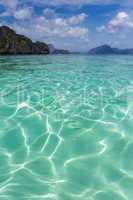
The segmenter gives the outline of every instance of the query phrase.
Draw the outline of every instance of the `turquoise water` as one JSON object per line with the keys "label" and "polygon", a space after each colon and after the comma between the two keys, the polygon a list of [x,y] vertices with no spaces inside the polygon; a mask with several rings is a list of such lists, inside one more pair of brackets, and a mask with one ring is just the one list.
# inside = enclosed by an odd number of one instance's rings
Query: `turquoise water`
{"label": "turquoise water", "polygon": [[32,56],[0,57],[0,200],[133,200],[133,57],[129,56],[113,56],[105,57],[95,56],[63,55],[61,56]]}

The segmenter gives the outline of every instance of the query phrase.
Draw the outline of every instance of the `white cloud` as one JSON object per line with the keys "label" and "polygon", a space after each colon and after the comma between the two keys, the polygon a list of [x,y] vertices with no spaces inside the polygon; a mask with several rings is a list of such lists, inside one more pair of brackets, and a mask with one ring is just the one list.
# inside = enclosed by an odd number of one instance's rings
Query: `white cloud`
{"label": "white cloud", "polygon": [[68,21],[68,23],[73,25],[76,24],[74,25],[81,23],[86,19],[87,15],[84,13],[82,13],[76,16],[71,17]]}
{"label": "white cloud", "polygon": [[71,26],[78,25],[85,21],[85,20],[87,16],[85,13],[81,13],[81,14],[74,16],[71,17],[66,19],[64,18],[55,18],[54,21],[56,25],[61,26],[67,26],[67,25]]}
{"label": "white cloud", "polygon": [[6,8],[10,10],[11,8],[11,10],[15,10],[17,6],[18,2],[18,0],[0,0],[0,4],[1,4]]}
{"label": "white cloud", "polygon": [[124,27],[133,28],[133,21],[129,15],[130,14],[128,14],[125,12],[120,12],[109,22],[107,27],[110,32],[112,32],[116,31],[119,27]]}
{"label": "white cloud", "polygon": [[0,0],[0,5],[4,6],[5,10],[4,12],[0,13],[0,17],[12,16],[13,14],[16,10],[18,4],[18,0]]}
{"label": "white cloud", "polygon": [[63,38],[70,37],[82,39],[86,39],[88,36],[88,29],[80,26],[80,23],[84,21],[85,19],[85,14],[81,13],[80,15],[74,16],[66,19],[64,18],[59,17],[51,19],[48,19],[43,16],[43,17],[34,18],[34,19],[31,24],[33,26],[34,32],[35,33],[40,35],[40,37],[61,37]]}
{"label": "white cloud", "polygon": [[32,9],[28,8],[25,8],[17,10],[14,12],[14,17],[19,20],[29,19],[31,17],[32,13]]}
{"label": "white cloud", "polygon": [[110,20],[106,26],[104,25],[101,26],[96,28],[97,33],[98,32],[102,32],[105,31],[110,33],[114,33],[121,28],[133,28],[133,18],[130,16],[131,15],[123,11],[122,11],[120,12],[119,12]]}

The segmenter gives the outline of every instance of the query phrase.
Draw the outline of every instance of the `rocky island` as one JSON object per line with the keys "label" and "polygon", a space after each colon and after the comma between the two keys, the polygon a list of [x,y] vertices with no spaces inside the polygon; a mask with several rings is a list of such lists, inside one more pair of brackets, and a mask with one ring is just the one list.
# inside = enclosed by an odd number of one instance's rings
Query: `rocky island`
{"label": "rocky island", "polygon": [[47,44],[42,42],[32,42],[32,40],[27,37],[22,35],[16,34],[16,32],[10,28],[6,26],[1,26],[0,29],[0,53],[1,55],[6,54],[47,54],[49,53],[49,49]]}
{"label": "rocky island", "polygon": [[103,45],[98,47],[97,47],[90,50],[89,53],[91,55],[133,55],[133,49],[124,49],[112,48],[111,46],[107,45]]}
{"label": "rocky island", "polygon": [[50,44],[48,45],[50,54],[69,54],[71,53],[67,50],[63,49],[57,49],[53,46],[55,45]]}
{"label": "rocky island", "polygon": [[52,53],[55,54],[69,54],[71,53],[67,50],[61,49],[54,49],[56,50]]}

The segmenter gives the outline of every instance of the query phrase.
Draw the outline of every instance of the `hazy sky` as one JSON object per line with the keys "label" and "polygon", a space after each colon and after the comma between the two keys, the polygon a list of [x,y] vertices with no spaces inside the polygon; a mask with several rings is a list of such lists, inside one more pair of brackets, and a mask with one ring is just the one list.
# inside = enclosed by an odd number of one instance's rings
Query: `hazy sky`
{"label": "hazy sky", "polygon": [[103,44],[110,44],[113,46],[124,48],[127,47],[133,47],[133,0],[0,0],[0,25],[8,25],[13,28],[18,32],[16,33],[24,34],[36,41],[37,40],[43,41],[54,45],[59,48],[63,48],[68,49],[75,51],[86,51],[93,47]]}

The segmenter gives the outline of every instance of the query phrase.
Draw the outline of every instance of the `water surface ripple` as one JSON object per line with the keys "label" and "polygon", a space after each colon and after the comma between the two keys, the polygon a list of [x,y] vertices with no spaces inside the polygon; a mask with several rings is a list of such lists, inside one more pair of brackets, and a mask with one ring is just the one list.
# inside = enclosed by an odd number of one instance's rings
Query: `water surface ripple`
{"label": "water surface ripple", "polygon": [[0,200],[104,200],[133,200],[133,58],[130,56],[112,56],[104,57],[100,56],[74,55],[61,56],[6,56],[0,57]]}

